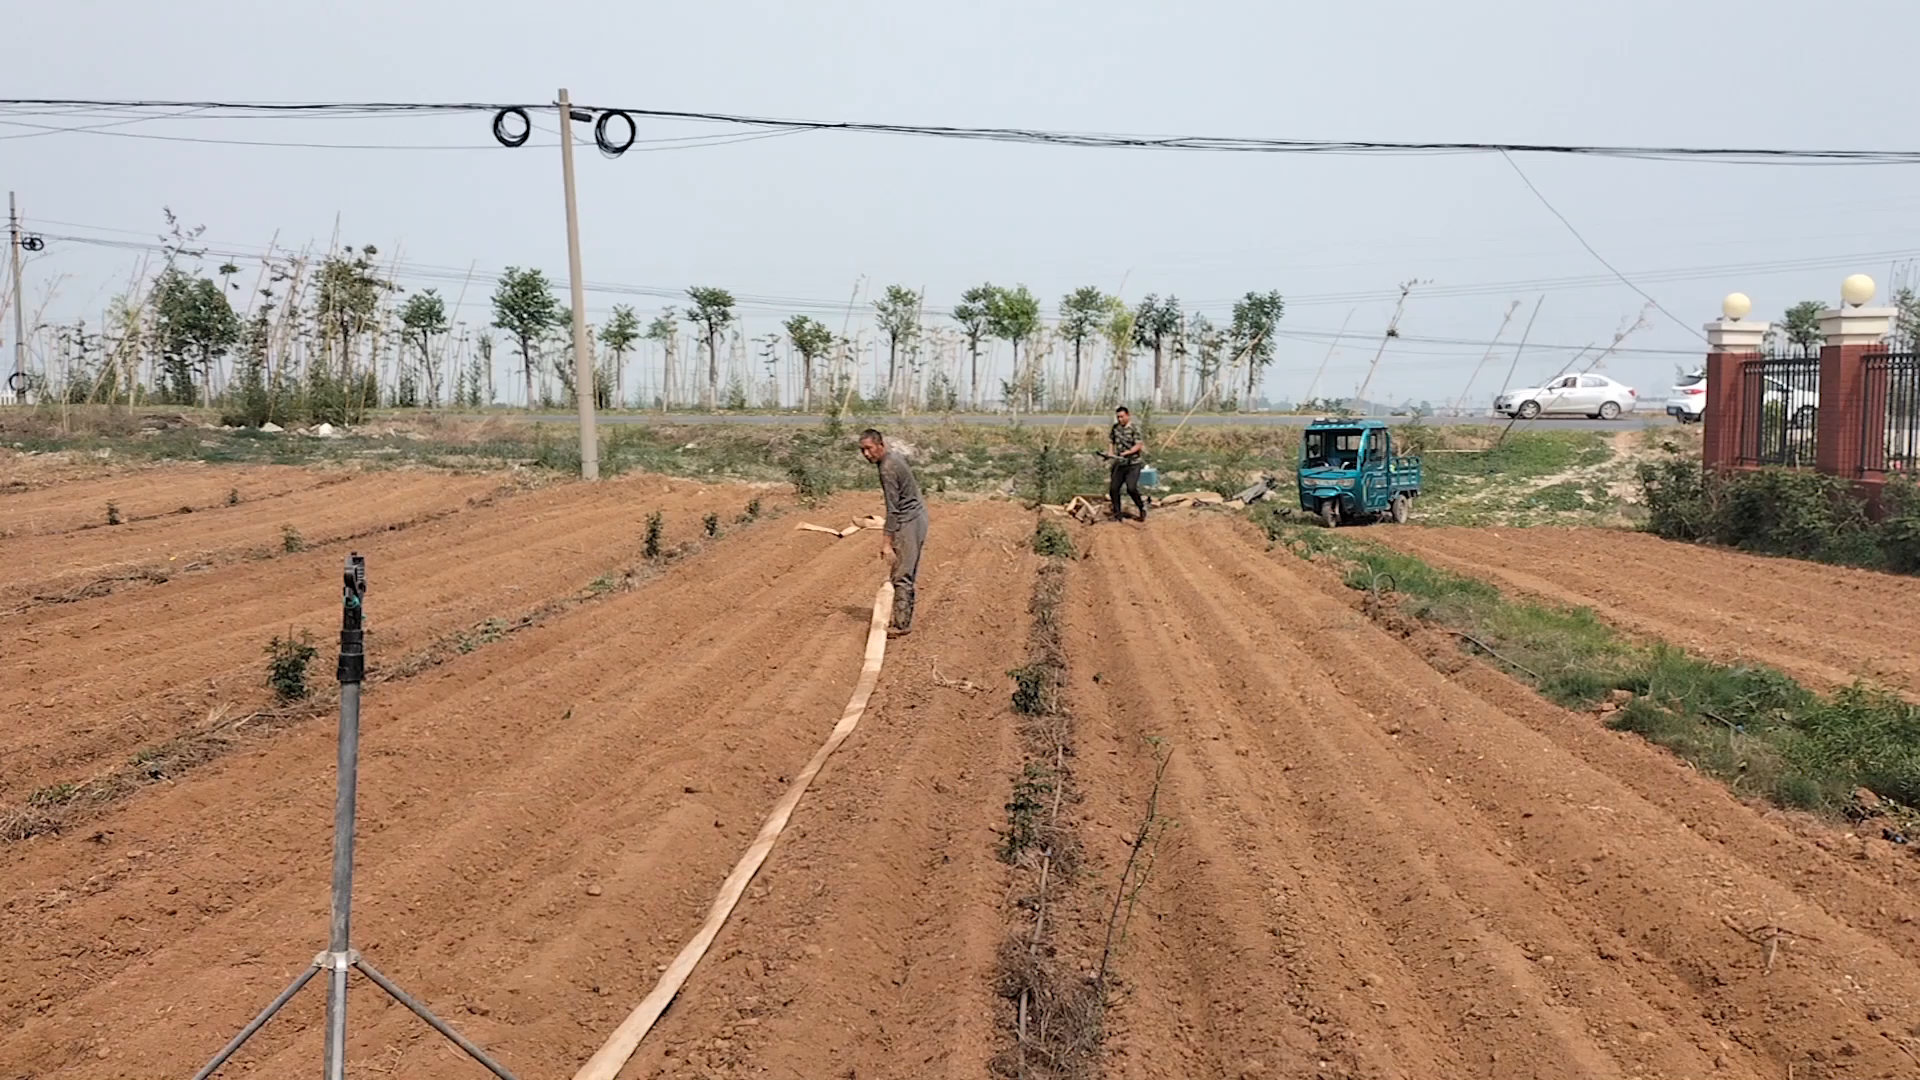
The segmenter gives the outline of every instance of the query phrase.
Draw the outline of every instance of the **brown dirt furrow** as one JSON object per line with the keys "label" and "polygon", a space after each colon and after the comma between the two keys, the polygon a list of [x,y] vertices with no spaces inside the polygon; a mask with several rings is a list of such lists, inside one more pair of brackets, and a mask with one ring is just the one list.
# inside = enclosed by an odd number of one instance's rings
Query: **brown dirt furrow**
{"label": "brown dirt furrow", "polygon": [[[890,1076],[979,1080],[994,1046],[993,962],[1005,928],[997,915],[1007,872],[993,857],[1019,747],[1003,672],[1019,663],[1036,557],[1007,554],[1001,542],[1024,539],[1028,519],[1010,507],[987,505],[939,513],[923,568],[919,612],[912,636],[890,642],[881,680],[861,726],[812,787],[786,835],[706,960],[622,1076],[760,1077],[771,1066],[805,1077]],[[986,689],[976,695],[935,683],[935,666],[945,680],[967,680]]]}
{"label": "brown dirt furrow", "polygon": [[[1147,532],[1112,531],[1101,547],[1106,587],[1086,602],[1118,606],[1103,668],[1151,668],[1162,684],[1115,690],[1127,728],[1176,735],[1185,765],[1169,778],[1183,842],[1153,899],[1164,948],[1205,974],[1180,982],[1158,961],[1122,968],[1137,990],[1178,1004],[1175,1021],[1129,1009],[1122,1049],[1136,1076],[1225,1075],[1265,1051],[1275,1075],[1316,1075],[1322,1060],[1355,1076],[1776,1076],[1844,1056],[1866,1075],[1896,1075],[1911,1062],[1894,1042],[1920,1016],[1911,943],[1882,937],[1716,844],[1593,760],[1427,666],[1416,653],[1322,589],[1321,571],[1265,556],[1220,520],[1171,520]],[[1793,931],[1765,970],[1766,949],[1728,924],[1744,929],[1775,922]],[[1236,1015],[1218,1002],[1286,1000],[1287,1014]],[[1159,1044],[1189,1047],[1182,1070],[1159,1068]],[[1644,746],[1640,769],[1676,769],[1655,749]],[[1183,996],[1204,985],[1213,1006]]]}
{"label": "brown dirt furrow", "polygon": [[[30,611],[10,620],[25,647],[0,657],[0,712],[33,719],[0,732],[0,802],[16,802],[41,785],[77,782],[135,748],[178,735],[222,711],[236,717],[269,704],[263,649],[272,637],[306,629],[324,646],[338,617],[338,598],[330,587],[345,552],[325,550],[251,561],[175,579],[162,587]],[[375,675],[459,632],[486,641],[486,620],[510,621],[554,598],[574,595],[641,563],[647,512],[663,512],[669,549],[701,535],[701,516],[716,512],[731,522],[754,491],[635,477],[592,486],[563,485],[495,501],[422,526],[358,540],[382,604],[370,629]],[[325,683],[324,661],[311,670]]]}
{"label": "brown dirt furrow", "polygon": [[305,544],[316,547],[452,512],[502,489],[499,478],[440,474],[371,472],[354,474],[346,482],[294,493],[278,499],[184,515],[170,515],[110,528],[89,529],[55,538],[23,536],[0,540],[0,610],[11,613],[40,604],[81,598],[119,578],[166,578],[204,564],[217,565],[255,555],[269,555],[285,551],[284,527],[296,528]]}
{"label": "brown dirt furrow", "polygon": [[[775,525],[689,559],[655,581],[516,636],[513,648],[465,655],[421,678],[369,690],[362,784],[356,942],[389,974],[427,999],[523,1075],[567,1075],[647,989],[690,931],[789,776],[823,739],[852,685],[878,565],[869,536],[839,541]],[[134,800],[99,838],[40,838],[9,849],[0,906],[14,934],[0,950],[0,1074],[27,1066],[78,1078],[188,1074],[312,955],[324,930],[331,725],[314,725]],[[811,857],[815,880],[839,884],[858,871],[911,882],[950,828],[970,846],[982,828],[981,788],[959,784],[925,797],[955,744],[985,721],[956,731],[921,727],[872,803],[830,782],[826,803],[808,799],[795,823],[804,833],[831,819],[874,843],[872,868],[839,866],[840,850]],[[472,1070],[364,984],[355,991],[353,1061],[398,1075],[454,1078]],[[268,1028],[247,1059],[275,1075],[318,1061],[317,995]],[[869,902],[875,940],[939,907],[877,893]],[[955,553],[961,579],[992,588],[975,540]],[[976,642],[978,627],[927,620],[928,641]],[[902,1028],[922,1009],[958,1007],[930,991],[902,1012]],[[927,930],[927,961],[956,952],[942,931]],[[986,871],[976,861],[952,877],[977,894]],[[888,690],[887,715],[913,700],[905,687]],[[863,762],[872,751],[856,743],[834,767]],[[747,903],[741,928],[774,921]],[[964,929],[968,903],[956,896],[949,922]],[[834,1031],[791,1027],[824,1047]],[[776,881],[776,904],[801,902]],[[1003,509],[955,511],[979,521]],[[712,962],[733,964],[724,938]],[[936,1047],[943,1032],[914,1032]]]}
{"label": "brown dirt furrow", "polygon": [[106,526],[106,504],[113,502],[125,523],[178,514],[184,507],[196,512],[227,509],[230,493],[237,494],[242,504],[268,501],[349,479],[350,472],[268,466],[241,467],[200,465],[173,465],[19,490],[0,498],[0,538],[49,535]]}
{"label": "brown dirt furrow", "polygon": [[[1550,602],[1589,607],[1606,620],[1634,634],[1656,638],[1727,662],[1762,662],[1822,688],[1864,680],[1920,694],[1920,579],[1673,543],[1644,534],[1595,529],[1378,529],[1365,536],[1459,573],[1473,575]],[[1842,623],[1859,627],[1853,634],[1836,632]]]}
{"label": "brown dirt furrow", "polygon": [[[511,650],[472,653],[414,682],[388,684],[368,696],[355,936],[377,964],[433,1001],[524,1073],[557,1074],[577,1063],[675,950],[789,774],[831,726],[857,671],[865,597],[875,569],[870,548],[779,529],[745,535],[737,553],[698,555],[647,587],[518,636]],[[12,938],[0,982],[0,1073],[30,1062],[64,1076],[179,1075],[192,1069],[312,954],[324,926],[331,731],[317,724],[129,804],[100,843],[78,837],[31,841],[8,852],[7,922],[27,931]],[[466,1075],[463,1068],[368,992],[358,998],[354,1056],[414,1075]],[[268,1031],[250,1059],[277,1073],[318,1058],[317,1030],[298,1015]],[[100,1049],[98,1024],[114,1017],[147,1018],[159,1007],[172,1009],[165,1034]]]}

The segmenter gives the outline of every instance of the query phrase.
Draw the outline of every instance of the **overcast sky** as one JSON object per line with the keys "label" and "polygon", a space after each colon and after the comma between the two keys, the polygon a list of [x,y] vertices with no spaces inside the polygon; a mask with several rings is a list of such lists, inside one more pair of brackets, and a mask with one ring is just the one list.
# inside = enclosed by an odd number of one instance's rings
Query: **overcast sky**
{"label": "overcast sky", "polygon": [[[548,102],[562,84],[583,104],[907,123],[1296,138],[1902,149],[1920,145],[1893,62],[1920,42],[1920,3],[1858,0],[1827,12],[1781,0],[1620,0],[1604,5],[1506,0],[1354,0],[1325,4],[1005,1],[958,3],[737,0],[647,3],[352,0],[289,6],[192,1],[65,0],[9,6],[0,96],[164,99]],[[1403,280],[1421,278],[1370,397],[1450,400],[1482,357],[1487,342],[1511,301],[1522,300],[1508,343],[1546,292],[1521,379],[1558,369],[1572,347],[1609,340],[1645,303],[1590,256],[1498,156],[1317,158],[1008,146],[872,135],[808,133],[721,146],[577,158],[587,279],[674,290],[697,282],[799,303],[747,308],[755,334],[795,308],[844,306],[858,279],[923,287],[938,308],[978,281],[1028,284],[1048,307],[1075,286],[1167,294],[1222,315],[1245,291],[1278,289],[1289,301],[1269,394],[1302,394],[1350,311],[1353,331],[1321,393],[1353,391]],[[527,148],[494,147],[485,117],[161,121],[72,135],[1,126],[0,179],[20,194],[30,226],[50,234],[151,241],[165,204],[219,245],[294,248],[339,237],[434,268],[539,266],[564,283],[567,262],[553,117]],[[1681,320],[1658,313],[1603,370],[1656,394],[1703,348],[1697,332],[1730,289],[1748,292],[1761,319],[1801,299],[1834,299],[1847,272],[1868,272],[1885,287],[1894,262],[1920,253],[1920,167],[1755,167],[1521,156],[1515,161],[1596,248]],[[57,282],[49,317],[97,316],[135,264],[131,252],[56,241],[27,270],[29,310]],[[476,147],[442,150],[272,148],[132,138],[137,134],[268,141]],[[648,313],[667,301],[597,292],[590,313],[627,300]],[[641,139],[716,133],[714,128],[642,124]],[[1473,389],[1483,399],[1506,374],[1510,344]],[[482,284],[459,314],[474,326],[486,321]],[[7,116],[4,123],[96,123]]]}

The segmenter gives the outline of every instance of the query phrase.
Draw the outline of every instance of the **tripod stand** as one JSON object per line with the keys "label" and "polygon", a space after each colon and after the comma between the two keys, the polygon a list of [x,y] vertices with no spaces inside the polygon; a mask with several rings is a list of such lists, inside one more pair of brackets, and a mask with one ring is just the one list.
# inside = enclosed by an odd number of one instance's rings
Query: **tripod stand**
{"label": "tripod stand", "polygon": [[349,944],[356,803],[360,692],[365,670],[364,635],[365,560],[358,553],[349,555],[344,576],[342,621],[337,675],[340,685],[340,713],[329,948],[195,1075],[194,1080],[207,1080],[311,980],[324,971],[328,976],[324,1058],[325,1080],[345,1080],[348,973],[355,969],[502,1080],[515,1080],[514,1076],[364,960]]}

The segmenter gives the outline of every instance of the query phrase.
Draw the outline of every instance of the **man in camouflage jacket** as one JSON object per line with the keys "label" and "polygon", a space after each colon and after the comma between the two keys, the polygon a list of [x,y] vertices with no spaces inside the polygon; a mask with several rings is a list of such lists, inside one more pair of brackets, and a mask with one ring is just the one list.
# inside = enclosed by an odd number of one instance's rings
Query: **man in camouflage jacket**
{"label": "man in camouflage jacket", "polygon": [[1146,507],[1139,489],[1139,481],[1144,462],[1144,442],[1138,427],[1132,423],[1129,408],[1122,406],[1116,409],[1116,419],[1110,430],[1110,495],[1112,515],[1115,521],[1124,520],[1122,497],[1123,489],[1130,497],[1138,510],[1140,521],[1145,522]]}

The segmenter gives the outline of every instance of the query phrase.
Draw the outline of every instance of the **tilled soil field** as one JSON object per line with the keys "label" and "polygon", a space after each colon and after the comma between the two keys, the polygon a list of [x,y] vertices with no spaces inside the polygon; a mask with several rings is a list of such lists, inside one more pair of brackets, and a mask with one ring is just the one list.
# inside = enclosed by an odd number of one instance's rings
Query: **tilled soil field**
{"label": "tilled soil field", "polygon": [[[225,711],[262,711],[264,731],[237,734],[212,760],[100,807],[84,825],[0,845],[0,1077],[187,1077],[323,947],[334,740],[323,695],[300,723],[266,709],[260,646],[290,625],[315,632],[321,693],[330,691],[340,556],[353,547],[369,556],[371,657],[362,763],[355,944],[525,1079],[570,1076],[655,980],[853,688],[879,563],[876,536],[796,532],[799,519],[835,525],[875,508],[872,494],[753,524],[734,523],[752,490],[646,478],[525,490],[496,479],[424,489],[425,516],[398,494],[422,474],[352,474],[401,527],[272,557],[205,558],[202,570],[0,616],[6,642],[3,804],[84,776]],[[1153,737],[1173,755],[1158,808],[1168,825],[1118,951],[1103,1073],[1114,1078],[1911,1077],[1920,1066],[1920,933],[1910,905],[1920,874],[1889,845],[1846,849],[1817,825],[1749,808],[1659,750],[1552,706],[1487,668],[1377,627],[1328,571],[1269,551],[1251,528],[1216,515],[1167,515],[1150,525],[1081,529],[1066,588],[1067,703],[1075,720],[1079,892],[1101,916],[1062,927],[1076,956],[1090,955],[1153,777]],[[996,955],[1008,932],[1009,870],[995,857],[1021,752],[1004,673],[1023,662],[1035,572],[1030,516],[1006,502],[936,503],[914,634],[893,642],[867,718],[819,778],[713,950],[625,1070],[623,1077],[975,1078],[1007,1044],[1011,1010],[995,989]],[[351,1045],[355,1074],[454,1079],[480,1072],[368,984],[355,983]],[[318,1067],[321,994],[312,986],[222,1074],[277,1076]],[[647,513],[660,509],[672,549],[718,512],[724,535],[656,564],[640,557]],[[217,527],[197,550],[255,544],[246,528]]]}
{"label": "tilled soil field", "polygon": [[[1653,746],[1553,707],[1489,669],[1449,656],[1450,678],[1363,615],[1329,574],[1284,554],[1267,554],[1245,526],[1169,515],[1146,530],[1108,529],[1081,570],[1077,632],[1070,641],[1091,791],[1144,793],[1145,776],[1127,746],[1161,735],[1176,747],[1160,809],[1179,825],[1149,893],[1153,919],[1121,969],[1127,980],[1110,1077],[1785,1077],[1920,1076],[1920,932],[1911,903],[1920,875],[1901,850],[1877,842],[1872,861],[1833,854],[1782,820],[1749,808]],[[1102,816],[1123,829],[1130,810],[1116,806]]]}
{"label": "tilled soil field", "polygon": [[1411,553],[1433,564],[1555,603],[1586,607],[1624,629],[1723,660],[1762,662],[1822,688],[1863,680],[1920,694],[1920,579],[1672,543],[1645,534],[1586,528],[1493,529],[1385,527],[1365,530],[1365,538]]}

